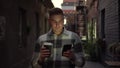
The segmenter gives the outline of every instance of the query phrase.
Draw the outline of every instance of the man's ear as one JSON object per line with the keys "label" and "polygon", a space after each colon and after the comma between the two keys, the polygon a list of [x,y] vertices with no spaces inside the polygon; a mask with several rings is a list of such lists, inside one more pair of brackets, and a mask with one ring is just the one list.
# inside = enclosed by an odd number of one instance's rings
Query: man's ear
{"label": "man's ear", "polygon": [[52,20],[48,19],[48,22],[51,26],[51,21]]}

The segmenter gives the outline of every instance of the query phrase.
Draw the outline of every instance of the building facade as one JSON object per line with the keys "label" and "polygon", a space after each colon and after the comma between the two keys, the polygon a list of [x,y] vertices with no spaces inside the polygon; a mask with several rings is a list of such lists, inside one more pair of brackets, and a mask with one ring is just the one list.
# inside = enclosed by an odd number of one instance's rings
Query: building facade
{"label": "building facade", "polygon": [[96,39],[94,40],[98,39],[99,41],[97,42],[101,42],[101,41],[105,43],[99,43],[100,47],[102,51],[101,52],[101,60],[103,60],[103,62],[107,60],[111,61],[113,60],[117,61],[115,60],[118,60],[118,57],[114,56],[114,54],[111,54],[109,48],[111,45],[112,44],[119,42],[120,42],[120,9],[119,4],[120,6],[120,1],[118,0],[87,0],[88,16],[88,24],[91,23],[90,25],[92,25],[92,32],[89,32],[88,30],[88,35],[91,34],[93,34],[89,36],[91,37],[87,37],[93,40]]}
{"label": "building facade", "polygon": [[85,28],[87,28],[86,24],[87,26],[87,12],[86,1],[84,0],[77,0],[78,5],[76,6],[77,16],[77,21],[79,34],[83,40],[88,40],[86,39],[87,37],[87,31],[86,33],[87,29]]}
{"label": "building facade", "polygon": [[67,25],[66,23],[68,29],[75,32],[74,22],[75,23],[77,23],[76,19],[77,21],[76,16],[76,10],[77,0],[63,0],[62,7],[62,9],[64,13],[65,17],[67,21]]}
{"label": "building facade", "polygon": [[47,16],[46,14],[49,9],[54,7],[51,1],[51,0],[18,0],[0,0],[0,61],[0,68],[28,68],[29,65],[31,60],[34,48],[34,45],[38,36],[48,31]]}
{"label": "building facade", "polygon": [[105,55],[108,59],[109,60],[114,60],[118,57],[115,57],[113,58],[114,55],[110,53],[109,54],[109,49],[107,48],[109,48],[111,44],[118,42],[120,42],[120,6],[119,8],[120,4],[120,1],[118,0],[99,0],[99,5],[98,10],[99,8],[99,14],[98,25],[99,25],[98,29],[99,33],[98,31],[98,37],[104,40],[106,44],[106,55]]}
{"label": "building facade", "polygon": [[81,1],[82,3],[81,4],[84,4],[83,1],[85,0],[63,0],[62,9],[64,12],[65,16],[67,20],[67,24],[66,25],[68,29],[69,30],[70,30],[77,33],[81,38],[84,34],[85,36],[84,31],[85,31],[84,18],[83,19],[84,14],[82,14],[78,8],[76,7],[80,5],[80,3]]}

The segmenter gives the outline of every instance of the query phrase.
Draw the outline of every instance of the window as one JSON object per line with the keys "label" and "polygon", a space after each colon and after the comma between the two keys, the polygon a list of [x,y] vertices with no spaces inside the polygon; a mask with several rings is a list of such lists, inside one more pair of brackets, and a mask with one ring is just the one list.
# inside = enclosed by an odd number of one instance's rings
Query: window
{"label": "window", "polygon": [[120,41],[120,0],[118,0],[119,5],[118,3],[119,11],[118,9],[119,15],[119,43]]}
{"label": "window", "polygon": [[38,39],[40,33],[40,29],[39,25],[40,27],[39,22],[39,15],[36,11],[35,15],[36,17],[36,39]]}
{"label": "window", "polygon": [[27,44],[27,28],[26,15],[26,11],[24,9],[20,8],[19,9],[19,47],[22,48],[20,47],[25,47]]}
{"label": "window", "polygon": [[3,40],[5,35],[5,25],[6,21],[5,23],[5,17],[1,16],[0,17],[0,40]]}
{"label": "window", "polygon": [[105,10],[104,8],[101,12],[101,37],[104,38],[105,38]]}

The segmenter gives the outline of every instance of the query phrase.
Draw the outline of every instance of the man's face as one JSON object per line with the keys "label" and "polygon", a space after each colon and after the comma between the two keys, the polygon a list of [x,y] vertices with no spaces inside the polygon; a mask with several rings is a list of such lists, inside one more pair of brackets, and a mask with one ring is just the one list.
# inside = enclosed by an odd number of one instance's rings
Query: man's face
{"label": "man's face", "polygon": [[53,32],[57,35],[61,34],[61,33],[63,29],[64,23],[64,19],[63,15],[54,15],[50,17],[49,21],[53,30]]}

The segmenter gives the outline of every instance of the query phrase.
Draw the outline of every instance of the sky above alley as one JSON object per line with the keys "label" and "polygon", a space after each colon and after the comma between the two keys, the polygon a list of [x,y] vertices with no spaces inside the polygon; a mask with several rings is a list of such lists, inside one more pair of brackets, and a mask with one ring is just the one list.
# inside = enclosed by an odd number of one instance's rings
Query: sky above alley
{"label": "sky above alley", "polygon": [[62,0],[52,0],[52,2],[56,8],[57,7],[62,8],[61,5],[61,3],[64,1]]}

